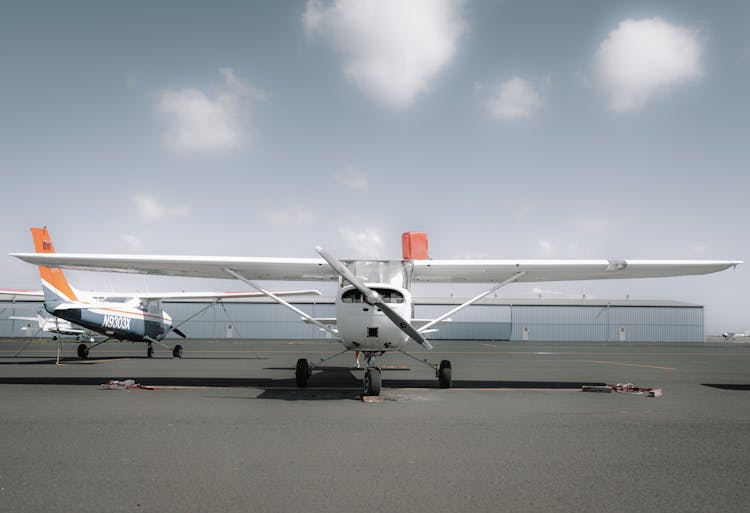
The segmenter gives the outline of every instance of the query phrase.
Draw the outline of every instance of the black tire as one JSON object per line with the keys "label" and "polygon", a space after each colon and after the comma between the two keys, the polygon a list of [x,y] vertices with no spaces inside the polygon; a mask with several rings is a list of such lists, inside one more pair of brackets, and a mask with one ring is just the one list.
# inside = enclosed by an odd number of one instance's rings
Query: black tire
{"label": "black tire", "polygon": [[150,344],[147,348],[147,357],[152,359],[154,350],[153,348]]}
{"label": "black tire", "polygon": [[296,377],[296,385],[299,387],[306,387],[310,376],[312,371],[311,370],[309,363],[306,359],[302,358],[297,361],[295,377]]}
{"label": "black tire", "polygon": [[174,346],[173,351],[173,357],[176,358],[181,358],[183,350],[181,345],[178,344]]}
{"label": "black tire", "polygon": [[442,360],[439,367],[438,373],[438,377],[440,388],[451,388],[452,384],[452,373],[451,362],[447,360]]}
{"label": "black tire", "polygon": [[77,353],[79,358],[82,359],[86,359],[89,353],[88,348],[85,344],[81,343],[77,348]]}
{"label": "black tire", "polygon": [[374,367],[370,367],[365,372],[363,383],[363,396],[379,396],[381,389],[381,382],[382,382],[380,369]]}

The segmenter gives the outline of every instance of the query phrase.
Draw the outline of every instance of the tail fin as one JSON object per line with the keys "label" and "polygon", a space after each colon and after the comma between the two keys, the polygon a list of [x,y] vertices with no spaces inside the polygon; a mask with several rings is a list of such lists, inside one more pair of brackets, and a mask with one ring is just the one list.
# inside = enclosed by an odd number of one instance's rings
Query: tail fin
{"label": "tail fin", "polygon": [[[58,268],[51,268],[39,266],[39,270],[43,289],[45,296],[45,308],[49,311],[62,302],[72,302],[79,301],[74,289],[68,282],[62,270]],[[54,253],[55,251],[47,227],[41,228],[31,228],[34,241],[35,249],[36,253]]]}

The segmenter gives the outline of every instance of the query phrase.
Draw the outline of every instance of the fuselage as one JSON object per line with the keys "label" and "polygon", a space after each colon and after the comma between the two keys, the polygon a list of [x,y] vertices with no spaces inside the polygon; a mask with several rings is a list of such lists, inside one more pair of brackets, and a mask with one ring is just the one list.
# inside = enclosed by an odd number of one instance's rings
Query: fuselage
{"label": "fuselage", "polygon": [[139,303],[131,301],[126,303],[93,303],[89,306],[77,308],[48,310],[51,314],[96,332],[115,339],[139,342],[147,342],[164,338],[172,325],[172,318],[162,310],[160,301],[144,301]]}
{"label": "fuselage", "polygon": [[[339,335],[344,345],[350,349],[373,352],[399,350],[405,346],[410,339],[377,307],[366,302],[362,293],[352,286],[347,286],[339,289],[336,300],[337,324]],[[369,283],[366,285],[378,293],[388,305],[409,322],[412,317],[412,297],[410,292],[406,289],[387,284]]]}

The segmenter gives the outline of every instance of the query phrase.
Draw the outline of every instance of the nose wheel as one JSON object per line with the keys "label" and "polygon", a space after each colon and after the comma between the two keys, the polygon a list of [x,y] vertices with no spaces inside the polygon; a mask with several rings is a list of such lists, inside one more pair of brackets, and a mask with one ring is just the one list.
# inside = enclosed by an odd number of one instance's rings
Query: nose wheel
{"label": "nose wheel", "polygon": [[150,342],[147,347],[147,357],[152,359],[154,350],[152,345]]}
{"label": "nose wheel", "polygon": [[380,396],[382,378],[380,369],[376,367],[368,367],[365,371],[363,382],[363,389],[362,396]]}

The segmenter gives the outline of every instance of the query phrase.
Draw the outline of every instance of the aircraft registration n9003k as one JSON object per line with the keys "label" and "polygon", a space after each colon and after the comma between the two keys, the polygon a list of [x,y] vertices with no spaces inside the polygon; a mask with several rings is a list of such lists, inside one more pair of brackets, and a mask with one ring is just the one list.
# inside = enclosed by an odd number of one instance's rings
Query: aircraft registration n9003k
{"label": "aircraft registration n9003k", "polygon": [[[409,232],[403,235],[404,249],[403,258],[399,260],[339,260],[320,247],[315,248],[321,258],[274,258],[195,256],[15,253],[11,255],[32,264],[72,269],[123,272],[175,276],[237,279],[299,314],[303,321],[314,324],[329,333],[349,350],[363,351],[366,363],[363,385],[363,395],[378,395],[381,387],[381,374],[374,358],[392,351],[402,351],[412,339],[428,351],[432,346],[425,336],[452,315],[510,283],[610,279],[649,278],[707,274],[737,266],[741,261],[717,260],[430,260],[427,254],[426,234]],[[340,286],[336,299],[336,319],[316,319],[290,304],[276,294],[265,289],[255,280],[338,281]],[[414,304],[410,289],[414,282],[435,283],[491,283],[488,289],[435,319],[413,319]],[[450,361],[444,360],[438,364],[427,363],[434,369],[441,387],[451,387],[452,373]],[[313,369],[306,358],[297,362],[296,377],[298,386],[306,386]]]}

